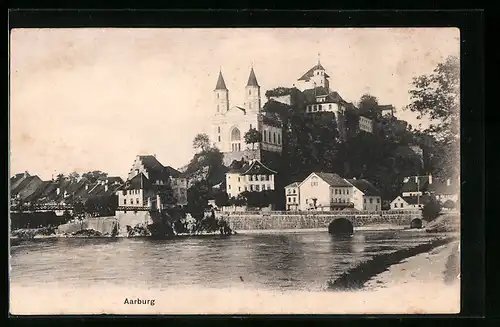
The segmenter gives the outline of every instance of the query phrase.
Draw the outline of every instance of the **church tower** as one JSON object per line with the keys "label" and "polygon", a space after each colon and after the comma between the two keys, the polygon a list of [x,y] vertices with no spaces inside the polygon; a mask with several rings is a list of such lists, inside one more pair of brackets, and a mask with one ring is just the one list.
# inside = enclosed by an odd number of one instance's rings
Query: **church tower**
{"label": "church tower", "polygon": [[313,74],[310,80],[314,83],[315,87],[323,87],[327,89],[329,92],[329,85],[328,76],[323,66],[322,66],[318,56],[318,61],[317,65],[313,68]]}
{"label": "church tower", "polygon": [[252,66],[250,73],[248,81],[245,90],[246,94],[245,99],[245,107],[248,111],[253,112],[260,112],[261,108],[260,87],[257,81],[254,71]]}
{"label": "church tower", "polygon": [[229,92],[227,88],[221,71],[220,71],[216,86],[214,91],[216,110],[216,114],[225,114],[229,109]]}

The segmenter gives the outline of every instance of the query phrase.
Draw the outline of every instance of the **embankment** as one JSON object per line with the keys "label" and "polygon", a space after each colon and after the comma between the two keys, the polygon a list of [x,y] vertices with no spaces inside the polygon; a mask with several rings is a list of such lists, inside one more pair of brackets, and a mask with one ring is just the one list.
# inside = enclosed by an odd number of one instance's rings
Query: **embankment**
{"label": "embankment", "polygon": [[335,291],[353,291],[361,289],[365,286],[365,283],[375,276],[382,273],[392,266],[407,258],[415,256],[422,253],[428,252],[437,247],[448,244],[458,238],[455,236],[449,236],[447,237],[439,238],[427,243],[418,245],[412,248],[402,249],[395,252],[377,255],[369,261],[365,262],[354,268],[348,271],[335,280],[329,283],[329,289]]}
{"label": "embankment", "polygon": [[288,213],[280,212],[261,212],[253,213],[249,212],[235,213],[220,213],[219,216],[227,221],[231,229],[236,231],[249,230],[275,230],[298,229],[328,229],[329,224],[334,220],[342,218],[349,220],[354,228],[381,225],[390,226],[410,227],[412,220],[418,219],[422,220],[421,211],[394,211],[373,212],[317,212],[313,213],[309,212]]}

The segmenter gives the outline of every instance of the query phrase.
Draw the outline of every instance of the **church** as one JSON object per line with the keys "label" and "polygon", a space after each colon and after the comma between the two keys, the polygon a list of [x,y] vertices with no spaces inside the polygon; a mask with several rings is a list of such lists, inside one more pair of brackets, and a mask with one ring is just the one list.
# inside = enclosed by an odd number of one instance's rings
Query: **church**
{"label": "church", "polygon": [[[224,154],[224,165],[229,166],[234,160],[238,161],[263,160],[264,153],[272,153],[280,155],[282,150],[282,134],[281,123],[274,118],[268,116],[262,111],[261,94],[261,90],[252,66],[247,83],[244,89],[245,95],[245,102],[241,105],[230,105],[229,93],[221,70],[214,91],[214,113],[212,118],[211,139],[216,147]],[[261,134],[261,141],[253,144],[247,144],[245,141],[245,134],[253,128]]]}

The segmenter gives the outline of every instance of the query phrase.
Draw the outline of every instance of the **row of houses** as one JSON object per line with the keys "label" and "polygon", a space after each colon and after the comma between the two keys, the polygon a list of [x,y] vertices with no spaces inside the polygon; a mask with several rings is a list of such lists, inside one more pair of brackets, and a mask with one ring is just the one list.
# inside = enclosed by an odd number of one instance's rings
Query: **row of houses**
{"label": "row of houses", "polygon": [[11,207],[19,204],[34,205],[54,205],[73,204],[77,202],[85,203],[91,198],[105,197],[114,195],[118,188],[123,184],[123,180],[119,177],[107,177],[92,182],[85,178],[77,180],[64,179],[44,181],[37,175],[31,175],[27,172],[14,175],[10,180]]}
{"label": "row of houses", "polygon": [[27,172],[14,175],[10,180],[11,207],[19,204],[32,205],[71,205],[77,203],[85,204],[90,199],[103,199],[116,196],[116,206],[133,207],[165,208],[165,199],[162,204],[161,194],[170,186],[174,203],[169,200],[169,205],[177,205],[182,206],[187,204],[187,180],[182,173],[171,167],[162,165],[154,155],[138,155],[135,160],[125,182],[121,177],[104,177],[92,182],[85,178],[81,178],[77,180],[64,179],[44,181],[35,175],[31,175]]}
{"label": "row of houses", "polygon": [[[434,180],[431,175],[405,179],[400,195],[389,201],[382,201],[381,192],[367,179],[346,179],[334,173],[320,172],[313,172],[303,180],[291,183],[284,188],[285,196],[286,210],[293,211],[315,210],[326,211],[351,210],[370,211],[378,211],[384,209],[398,210],[407,209],[418,209],[423,207],[432,197],[443,203],[449,201],[457,203],[459,196],[459,185],[458,179]],[[234,161],[226,175],[226,192],[230,198],[236,198],[244,192],[261,192],[267,190],[275,190],[275,183],[277,172],[268,167],[258,160],[251,160],[247,162],[243,161]]]}

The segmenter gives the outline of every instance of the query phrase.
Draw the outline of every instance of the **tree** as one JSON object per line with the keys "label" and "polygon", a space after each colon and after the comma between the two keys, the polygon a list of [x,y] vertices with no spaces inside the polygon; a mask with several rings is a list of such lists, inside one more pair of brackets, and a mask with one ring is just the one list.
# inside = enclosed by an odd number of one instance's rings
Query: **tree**
{"label": "tree", "polygon": [[65,178],[66,178],[64,174],[61,173],[57,175],[55,181],[59,183],[65,180]]}
{"label": "tree", "polygon": [[459,58],[454,56],[450,56],[443,62],[438,64],[432,74],[415,77],[413,80],[413,88],[409,91],[411,103],[405,108],[418,114],[417,118],[421,119],[425,117],[431,120],[431,125],[423,132],[434,138],[436,142],[432,151],[434,157],[432,165],[433,174],[438,177],[458,176],[459,148],[460,117],[459,98],[459,79],[460,73]]}
{"label": "tree", "polygon": [[378,114],[379,110],[378,111],[379,107],[378,99],[374,96],[367,94],[363,94],[365,95],[362,95],[358,104],[359,113],[362,115],[368,116],[369,118],[373,118]]}
{"label": "tree", "polygon": [[187,207],[187,212],[191,214],[194,218],[198,220],[202,218],[205,210],[208,206],[209,192],[209,186],[207,180],[202,180],[194,183],[187,191],[187,198],[188,202]]}
{"label": "tree", "polygon": [[437,200],[433,199],[430,200],[430,201],[426,203],[422,209],[422,215],[423,219],[427,221],[431,221],[438,217],[440,215],[441,209],[441,205]]}
{"label": "tree", "polygon": [[450,210],[455,208],[455,203],[451,200],[448,199],[448,200],[444,202],[443,207]]}
{"label": "tree", "polygon": [[245,142],[247,144],[252,144],[252,150],[254,150],[254,147],[255,143],[259,143],[262,141],[262,137],[261,133],[254,128],[252,128],[247,132],[246,132],[244,136]]}
{"label": "tree", "polygon": [[196,135],[193,141],[193,147],[195,150],[202,151],[207,151],[210,147],[210,140],[208,135],[203,133],[200,133]]}
{"label": "tree", "polygon": [[79,179],[80,175],[76,172],[73,172],[71,173],[66,177],[72,182],[77,182]]}
{"label": "tree", "polygon": [[99,180],[104,180],[107,178],[108,174],[104,172],[99,170],[94,170],[96,171],[90,171],[82,174],[81,177],[87,179],[90,183],[94,183]]}
{"label": "tree", "polygon": [[229,198],[228,193],[227,193],[223,191],[221,192],[217,192],[215,195],[215,203],[217,206],[218,207],[223,207],[228,205],[229,203]]}

